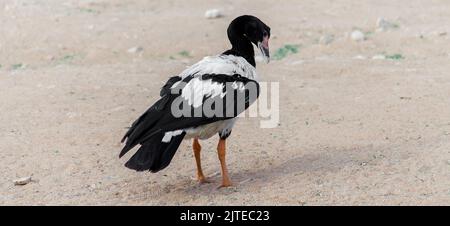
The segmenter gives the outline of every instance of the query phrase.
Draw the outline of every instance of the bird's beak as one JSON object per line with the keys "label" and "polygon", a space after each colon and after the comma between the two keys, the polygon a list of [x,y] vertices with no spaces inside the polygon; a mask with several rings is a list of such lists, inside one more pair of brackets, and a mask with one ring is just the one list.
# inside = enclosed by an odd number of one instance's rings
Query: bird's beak
{"label": "bird's beak", "polygon": [[265,63],[269,63],[270,59],[269,48],[269,37],[265,35],[262,42],[258,42],[258,47],[260,50],[263,57]]}

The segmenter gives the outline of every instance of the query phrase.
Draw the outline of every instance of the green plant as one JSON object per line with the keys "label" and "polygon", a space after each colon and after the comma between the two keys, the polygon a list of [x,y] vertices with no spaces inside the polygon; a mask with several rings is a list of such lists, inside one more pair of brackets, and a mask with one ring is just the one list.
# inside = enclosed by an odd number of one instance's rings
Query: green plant
{"label": "green plant", "polygon": [[23,64],[21,63],[17,63],[19,64],[14,64],[11,66],[12,70],[16,70],[22,68],[23,66]]}
{"label": "green plant", "polygon": [[184,50],[178,53],[178,54],[183,57],[191,57],[190,53],[188,52],[190,51]]}
{"label": "green plant", "polygon": [[298,53],[299,45],[298,45],[287,44],[282,47],[276,50],[272,58],[275,60],[280,60],[286,57],[290,54],[293,54]]}
{"label": "green plant", "polygon": [[404,56],[401,54],[400,54],[396,53],[398,54],[386,55],[386,59],[396,60],[400,60],[404,59]]}

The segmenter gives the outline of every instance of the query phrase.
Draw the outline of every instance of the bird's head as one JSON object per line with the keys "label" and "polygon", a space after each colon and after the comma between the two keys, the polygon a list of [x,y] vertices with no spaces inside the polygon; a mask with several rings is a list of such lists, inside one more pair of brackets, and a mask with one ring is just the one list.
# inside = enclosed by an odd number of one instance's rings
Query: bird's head
{"label": "bird's head", "polygon": [[245,39],[249,41],[258,47],[266,63],[270,61],[269,45],[270,31],[270,27],[269,27],[259,19],[257,17],[248,15],[244,15],[236,18],[231,23],[228,29],[228,36],[232,44],[234,45],[235,40]]}

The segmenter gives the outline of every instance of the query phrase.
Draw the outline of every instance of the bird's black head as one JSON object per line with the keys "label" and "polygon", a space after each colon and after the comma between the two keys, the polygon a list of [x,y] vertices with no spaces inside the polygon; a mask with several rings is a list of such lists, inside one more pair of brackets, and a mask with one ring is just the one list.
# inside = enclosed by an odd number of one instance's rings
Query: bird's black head
{"label": "bird's black head", "polygon": [[245,57],[251,57],[254,65],[254,53],[252,43],[257,46],[260,50],[263,56],[266,63],[268,63],[270,58],[269,49],[270,28],[259,19],[256,17],[248,15],[244,15],[236,18],[232,21],[227,30],[228,36],[233,47],[232,50],[236,51],[241,54]]}

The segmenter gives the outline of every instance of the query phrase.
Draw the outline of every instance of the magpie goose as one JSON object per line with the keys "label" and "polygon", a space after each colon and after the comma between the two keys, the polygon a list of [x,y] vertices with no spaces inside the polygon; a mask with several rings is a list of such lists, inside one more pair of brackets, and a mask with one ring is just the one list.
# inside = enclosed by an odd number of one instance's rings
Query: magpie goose
{"label": "magpie goose", "polygon": [[[162,88],[160,94],[160,99],[135,121],[122,139],[122,143],[127,140],[119,156],[121,157],[134,147],[140,145],[136,153],[126,162],[125,166],[136,171],[145,171],[158,172],[168,166],[183,139],[193,139],[193,149],[197,167],[197,177],[200,183],[207,182],[202,170],[200,156],[201,147],[198,139],[207,139],[218,133],[219,139],[217,149],[222,171],[222,187],[231,186],[225,161],[225,141],[230,134],[237,116],[255,102],[259,94],[259,86],[255,69],[256,65],[254,51],[252,43],[259,48],[266,63],[269,63],[269,48],[270,28],[255,16],[246,15],[235,18],[230,24],[227,30],[227,34],[232,48],[218,55],[206,57],[202,60],[186,69],[179,75],[170,78]],[[205,111],[209,109],[213,113]]]}

